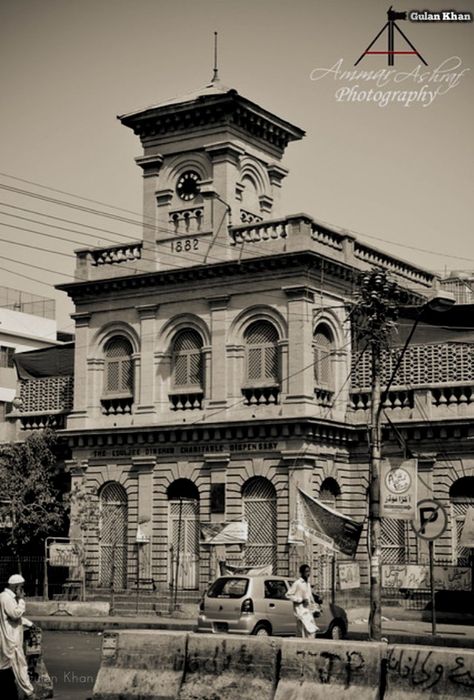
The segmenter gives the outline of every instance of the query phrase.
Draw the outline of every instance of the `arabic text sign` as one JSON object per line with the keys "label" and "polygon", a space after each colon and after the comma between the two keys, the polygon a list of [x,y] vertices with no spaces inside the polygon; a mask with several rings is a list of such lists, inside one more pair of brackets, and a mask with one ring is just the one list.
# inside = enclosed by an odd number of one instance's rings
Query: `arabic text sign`
{"label": "arabic text sign", "polygon": [[77,543],[52,542],[49,547],[49,565],[54,567],[65,566],[63,567],[74,566],[80,566],[80,549]]}
{"label": "arabic text sign", "polygon": [[417,490],[417,460],[412,459],[394,463],[393,461],[383,460],[381,464],[380,495],[381,516],[397,519],[411,520],[416,516]]}
{"label": "arabic text sign", "polygon": [[[403,588],[415,590],[430,589],[429,565],[406,565],[386,564],[382,566],[382,586],[385,588]],[[459,590],[457,591],[471,590],[471,573],[470,569],[466,567],[444,566],[438,566],[434,565],[434,588],[437,590]]]}
{"label": "arabic text sign", "polygon": [[343,590],[351,589],[360,587],[360,571],[358,563],[354,562],[355,563],[340,563],[338,566],[340,589]]}

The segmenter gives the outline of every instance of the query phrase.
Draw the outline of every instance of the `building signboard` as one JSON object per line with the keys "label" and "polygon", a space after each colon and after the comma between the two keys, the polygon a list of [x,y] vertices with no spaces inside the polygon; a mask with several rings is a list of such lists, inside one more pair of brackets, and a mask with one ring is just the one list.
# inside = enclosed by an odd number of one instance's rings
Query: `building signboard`
{"label": "building signboard", "polygon": [[340,589],[345,590],[357,588],[360,588],[360,570],[358,562],[351,562],[349,563],[339,563],[338,568]]}
{"label": "building signboard", "polygon": [[[418,590],[428,590],[430,587],[430,578],[429,565],[401,564],[384,564],[382,567],[382,587],[387,588]],[[442,566],[435,565],[433,568],[434,586],[436,590],[446,590],[467,591],[471,590],[471,571],[468,567]]]}
{"label": "building signboard", "polygon": [[391,460],[382,460],[381,467],[380,490],[380,500],[381,516],[388,518],[408,520],[413,520],[416,515],[417,493],[417,460],[413,459],[400,461]]}
{"label": "building signboard", "polygon": [[207,443],[203,441],[198,443],[171,445],[128,445],[93,449],[91,455],[92,458],[111,458],[145,456],[154,456],[161,457],[174,456],[178,457],[183,456],[190,456],[198,454],[243,453],[277,451],[283,449],[284,445],[276,441],[246,441],[231,443]]}
{"label": "building signboard", "polygon": [[49,553],[48,562],[51,567],[74,567],[80,565],[80,547],[78,543],[72,542],[51,542],[49,546]]}

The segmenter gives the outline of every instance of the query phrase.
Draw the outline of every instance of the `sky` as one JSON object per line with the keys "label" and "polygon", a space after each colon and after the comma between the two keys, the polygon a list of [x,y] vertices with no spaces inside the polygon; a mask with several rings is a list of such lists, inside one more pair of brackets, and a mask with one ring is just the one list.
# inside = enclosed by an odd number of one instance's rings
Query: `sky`
{"label": "sky", "polygon": [[[454,270],[474,270],[474,238],[472,234],[474,89],[474,23],[398,21],[398,25],[428,65],[416,55],[397,55],[389,77],[386,55],[366,55],[355,69],[354,64],[384,25],[389,4],[374,0],[199,0],[0,0],[0,81],[2,98],[0,141],[0,284],[57,299],[59,327],[74,330],[69,317],[72,307],[54,285],[72,280],[75,249],[141,238],[142,176],[133,159],[141,154],[139,139],[116,119],[118,115],[186,93],[206,84],[212,76],[214,30],[219,32],[219,74],[223,83],[308,132],[304,140],[288,146],[284,163],[290,171],[282,190],[282,209],[285,214],[301,212],[354,233],[361,240],[441,275]],[[397,11],[441,11],[448,5],[460,12],[474,11],[471,0],[432,0],[415,5],[400,2],[394,6]],[[64,206],[64,202],[89,207],[95,214]],[[395,49],[411,50],[397,33]],[[384,34],[371,50],[387,50]],[[366,77],[349,73],[364,70]]]}

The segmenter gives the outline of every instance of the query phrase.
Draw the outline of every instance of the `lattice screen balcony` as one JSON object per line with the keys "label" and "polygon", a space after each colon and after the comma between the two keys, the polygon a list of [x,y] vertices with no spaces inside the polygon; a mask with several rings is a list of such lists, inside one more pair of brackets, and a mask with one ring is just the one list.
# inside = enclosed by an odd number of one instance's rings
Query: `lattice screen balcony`
{"label": "lattice screen balcony", "polygon": [[21,406],[18,410],[19,413],[32,413],[45,414],[56,411],[67,411],[72,409],[73,403],[73,376],[53,376],[49,377],[36,378],[20,380],[19,395],[21,402]]}
{"label": "lattice screen balcony", "polygon": [[[414,345],[408,347],[392,384],[394,386],[403,387],[446,384],[451,383],[474,383],[474,343],[445,343],[441,344]],[[371,366],[370,353],[366,352],[357,364],[355,354],[354,358],[351,381],[353,389],[362,390],[368,390],[371,385]],[[387,383],[391,376],[401,348],[383,352],[381,360],[381,378],[382,386]]]}

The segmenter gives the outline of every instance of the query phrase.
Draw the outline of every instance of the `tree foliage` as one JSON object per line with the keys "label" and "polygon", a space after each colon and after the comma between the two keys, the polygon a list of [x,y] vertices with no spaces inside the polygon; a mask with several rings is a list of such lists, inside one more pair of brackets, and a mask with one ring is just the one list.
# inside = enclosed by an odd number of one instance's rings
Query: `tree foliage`
{"label": "tree foliage", "polygon": [[46,428],[43,432],[33,433],[22,443],[11,443],[0,446],[0,518],[5,536],[4,541],[17,556],[30,551],[48,536],[58,534],[61,530],[67,510],[67,506],[58,487],[58,475],[56,451],[57,441],[54,431]]}

